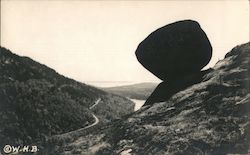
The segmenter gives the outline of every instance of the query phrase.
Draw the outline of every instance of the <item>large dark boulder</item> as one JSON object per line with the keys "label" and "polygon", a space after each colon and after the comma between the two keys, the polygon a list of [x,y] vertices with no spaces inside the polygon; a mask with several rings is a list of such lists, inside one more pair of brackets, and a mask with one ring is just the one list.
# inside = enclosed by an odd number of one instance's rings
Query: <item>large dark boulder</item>
{"label": "large dark boulder", "polygon": [[201,28],[199,24],[195,21],[189,20],[183,20],[185,21],[180,21],[170,24],[158,29],[150,34],[149,36],[140,43],[136,51],[136,55],[139,62],[147,69],[160,79],[164,81],[168,81],[176,78],[182,76],[187,75],[198,72],[210,61],[212,54],[212,48],[210,43],[205,33]]}

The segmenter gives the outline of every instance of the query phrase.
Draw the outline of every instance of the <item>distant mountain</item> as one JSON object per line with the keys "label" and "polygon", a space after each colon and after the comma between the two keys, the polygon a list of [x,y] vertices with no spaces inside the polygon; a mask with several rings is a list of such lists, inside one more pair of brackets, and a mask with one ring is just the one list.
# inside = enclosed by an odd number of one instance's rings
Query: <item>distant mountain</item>
{"label": "distant mountain", "polygon": [[[127,99],[119,96],[108,93],[88,85],[76,81],[59,74],[54,70],[27,57],[21,57],[13,53],[9,50],[1,46],[0,57],[0,139],[0,149],[4,144],[16,145],[29,144],[46,139],[52,135],[60,134],[91,125],[95,120],[92,114],[93,113],[99,118],[101,122],[110,121],[114,119],[117,119],[124,115],[132,112],[134,107],[134,103]],[[88,109],[95,104],[97,100],[100,100],[98,105],[96,105],[92,110]]]}
{"label": "distant mountain", "polygon": [[115,94],[125,97],[132,98],[130,99],[135,99],[146,100],[154,90],[158,84],[159,83],[152,83],[148,82],[146,83],[142,83],[130,85],[122,86],[113,87],[105,88],[101,88],[102,90]]}
{"label": "distant mountain", "polygon": [[174,94],[167,101],[154,103],[143,108],[119,120],[87,134],[83,134],[71,139],[62,145],[55,141],[50,144],[59,149],[52,151],[53,154],[92,154],[109,155],[113,154],[154,155],[235,155],[245,155],[249,154],[250,150],[250,78],[249,74],[250,70],[250,42],[234,48],[208,72],[202,77],[202,81],[178,92]]}

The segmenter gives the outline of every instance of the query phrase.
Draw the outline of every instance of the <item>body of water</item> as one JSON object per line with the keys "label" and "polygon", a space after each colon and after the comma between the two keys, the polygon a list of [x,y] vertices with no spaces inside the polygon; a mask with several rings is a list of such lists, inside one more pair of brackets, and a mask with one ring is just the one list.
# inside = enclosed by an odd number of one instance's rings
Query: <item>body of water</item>
{"label": "body of water", "polygon": [[136,111],[142,107],[144,105],[145,101],[145,100],[129,99],[135,103],[135,106],[134,111]]}
{"label": "body of water", "polygon": [[113,87],[122,86],[134,84],[139,83],[141,82],[124,81],[88,81],[84,82],[84,83],[97,87],[104,87],[102,88],[109,87]]}

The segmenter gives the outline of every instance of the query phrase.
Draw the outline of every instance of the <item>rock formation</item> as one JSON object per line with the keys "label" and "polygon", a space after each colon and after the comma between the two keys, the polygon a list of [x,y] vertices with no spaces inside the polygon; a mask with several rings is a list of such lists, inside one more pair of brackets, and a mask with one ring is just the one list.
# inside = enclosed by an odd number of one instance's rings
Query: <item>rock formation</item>
{"label": "rock formation", "polygon": [[[212,48],[210,43],[205,33],[201,28],[198,22],[190,20],[183,20],[185,21],[180,21],[170,24],[158,29],[150,34],[149,36],[140,43],[135,53],[139,62],[147,69],[152,73],[159,78],[164,81],[154,90],[158,93],[154,93],[150,96],[145,105],[154,103],[162,100],[163,101],[177,92],[193,84],[200,82],[204,73],[200,70],[210,61],[212,54]],[[164,97],[158,96],[155,94],[163,94]]]}
{"label": "rock formation", "polygon": [[221,60],[209,71],[203,75],[203,80],[191,86],[176,93],[166,101],[143,108],[128,116],[111,124],[103,125],[98,129],[92,129],[89,133],[84,133],[74,138],[64,139],[54,142],[49,145],[55,147],[54,151],[46,154],[94,154],[109,155],[113,154],[118,155],[128,152],[132,155],[240,155],[249,155],[250,149],[250,84],[249,86],[250,79],[249,75],[250,69],[250,42],[236,47],[226,55],[225,59]]}

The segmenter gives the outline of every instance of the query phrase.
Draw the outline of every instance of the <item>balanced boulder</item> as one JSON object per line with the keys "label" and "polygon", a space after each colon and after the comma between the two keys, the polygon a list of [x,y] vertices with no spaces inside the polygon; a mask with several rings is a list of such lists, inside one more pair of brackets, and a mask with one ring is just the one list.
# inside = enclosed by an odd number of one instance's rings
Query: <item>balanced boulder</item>
{"label": "balanced boulder", "polygon": [[212,54],[212,47],[205,33],[201,28],[198,22],[190,20],[185,20],[169,24],[153,32],[145,39],[140,43],[136,51],[136,56],[139,62],[147,69],[152,73],[159,78],[164,81],[168,81],[183,76],[195,73],[200,71],[210,61]]}

